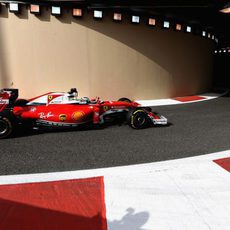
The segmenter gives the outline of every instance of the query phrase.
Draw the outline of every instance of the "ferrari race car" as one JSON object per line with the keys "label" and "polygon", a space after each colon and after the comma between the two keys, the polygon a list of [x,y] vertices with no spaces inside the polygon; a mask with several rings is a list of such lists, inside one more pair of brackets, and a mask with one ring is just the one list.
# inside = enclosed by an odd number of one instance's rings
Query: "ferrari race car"
{"label": "ferrari race car", "polygon": [[23,130],[27,128],[38,129],[74,128],[83,125],[94,125],[96,126],[105,124],[110,122],[119,121],[127,122],[133,129],[141,129],[148,126],[161,125],[167,125],[167,119],[163,116],[151,111],[151,108],[146,107],[142,107],[137,103],[126,98],[122,98],[117,101],[102,101],[98,98],[91,100],[87,97],[78,98],[78,93],[75,87],[66,93],[48,93],[28,100],[18,99],[18,89],[4,89],[0,90],[0,138],[7,138],[17,129]]}

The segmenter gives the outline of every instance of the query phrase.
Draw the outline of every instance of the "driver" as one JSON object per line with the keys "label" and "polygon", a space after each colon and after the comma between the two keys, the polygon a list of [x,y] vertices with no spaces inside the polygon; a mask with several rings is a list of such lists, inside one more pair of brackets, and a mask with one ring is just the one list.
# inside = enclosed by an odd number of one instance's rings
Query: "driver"
{"label": "driver", "polygon": [[69,100],[76,100],[78,96],[78,92],[76,88],[71,88],[69,92],[68,93]]}
{"label": "driver", "polygon": [[71,88],[69,92],[68,93],[68,97],[70,101],[77,101],[81,104],[91,103],[90,102],[90,101],[88,97],[86,97],[78,98],[78,92],[76,88]]}

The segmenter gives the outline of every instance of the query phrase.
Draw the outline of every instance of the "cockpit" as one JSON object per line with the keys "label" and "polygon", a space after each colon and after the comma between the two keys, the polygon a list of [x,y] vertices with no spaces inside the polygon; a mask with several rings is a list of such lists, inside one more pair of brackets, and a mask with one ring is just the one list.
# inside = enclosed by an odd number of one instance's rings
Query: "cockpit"
{"label": "cockpit", "polygon": [[27,105],[43,105],[62,104],[82,104],[80,105],[89,104],[93,104],[100,103],[100,102],[99,98],[98,98],[91,100],[87,97],[84,97],[78,98],[78,92],[76,88],[71,88],[69,92],[65,93],[49,93],[40,97],[39,97],[34,100],[30,101]]}

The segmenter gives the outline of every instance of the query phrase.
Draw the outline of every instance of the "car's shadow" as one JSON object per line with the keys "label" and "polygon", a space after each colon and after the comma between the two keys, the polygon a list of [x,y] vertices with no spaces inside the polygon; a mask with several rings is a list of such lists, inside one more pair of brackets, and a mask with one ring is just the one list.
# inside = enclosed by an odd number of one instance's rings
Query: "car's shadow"
{"label": "car's shadow", "polygon": [[37,130],[29,129],[21,128],[16,130],[15,130],[11,136],[9,137],[12,138],[17,138],[24,137],[33,136],[43,134],[46,132],[43,130]]}
{"label": "car's shadow", "polygon": [[[127,128],[136,131],[127,125],[129,124],[123,123],[112,122],[108,124],[99,125],[95,125],[81,126],[73,128],[44,128],[32,129],[24,128],[23,126],[16,130],[14,132],[10,138],[17,138],[33,136],[40,135],[47,133],[56,133],[63,132],[61,133],[68,132],[84,131],[97,130],[102,130],[113,127],[127,126]],[[172,123],[168,123],[167,125],[161,125],[149,126],[142,129],[157,128],[166,128],[173,125]]]}
{"label": "car's shadow", "polygon": [[89,125],[87,126],[82,126],[71,128],[41,128],[29,129],[22,126],[14,131],[10,138],[17,138],[33,136],[39,135],[47,133],[51,133],[68,132],[84,131],[95,130],[101,130],[106,128],[112,125]]}

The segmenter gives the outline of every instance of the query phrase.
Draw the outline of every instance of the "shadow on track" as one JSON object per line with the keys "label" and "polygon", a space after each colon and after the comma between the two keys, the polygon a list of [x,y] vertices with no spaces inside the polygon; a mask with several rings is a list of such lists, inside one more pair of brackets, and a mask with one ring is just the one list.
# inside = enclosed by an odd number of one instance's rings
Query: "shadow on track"
{"label": "shadow on track", "polygon": [[110,230],[126,230],[130,229],[131,230],[144,230],[142,227],[146,224],[149,218],[149,213],[147,212],[143,212],[135,213],[135,211],[133,208],[129,208],[125,211],[127,211],[127,215],[126,213],[120,220],[108,221],[107,220],[108,224]]}
{"label": "shadow on track", "polygon": [[[109,124],[97,125],[95,125],[81,126],[73,128],[39,128],[35,129],[29,128],[25,128],[22,126],[16,129],[13,133],[9,138],[17,138],[33,136],[39,135],[47,133],[54,133],[63,132],[61,133],[70,132],[77,132],[81,131],[81,132],[85,131],[96,130],[103,130],[108,128],[111,127],[127,126],[127,128],[131,128],[126,123],[122,122],[113,122]],[[169,122],[168,124],[163,126],[161,125],[155,125],[154,128],[162,128],[172,126],[173,124]],[[146,127],[141,130],[146,129],[153,128],[151,125],[150,127]]]}

